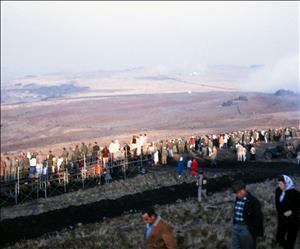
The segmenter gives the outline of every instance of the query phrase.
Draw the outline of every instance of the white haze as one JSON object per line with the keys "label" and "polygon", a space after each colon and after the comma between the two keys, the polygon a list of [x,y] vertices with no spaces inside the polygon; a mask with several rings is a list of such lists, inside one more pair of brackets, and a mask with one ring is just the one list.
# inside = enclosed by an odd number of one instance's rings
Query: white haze
{"label": "white haze", "polygon": [[299,91],[299,2],[185,2],[145,2],[49,1],[31,1],[17,2],[1,1],[1,74],[2,80],[17,78],[26,75],[34,75],[58,72],[84,72],[98,70],[117,70],[135,67],[143,67],[174,70],[180,72],[193,72],[195,68],[204,71],[211,65],[231,65],[248,68],[252,65],[264,65],[261,69],[255,70],[240,81],[244,89],[271,91],[281,88]]}

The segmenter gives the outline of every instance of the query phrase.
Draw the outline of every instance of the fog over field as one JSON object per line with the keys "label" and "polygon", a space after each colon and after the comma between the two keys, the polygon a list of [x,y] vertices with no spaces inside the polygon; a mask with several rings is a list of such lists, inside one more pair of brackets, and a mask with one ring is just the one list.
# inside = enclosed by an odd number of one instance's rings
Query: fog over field
{"label": "fog over field", "polygon": [[[105,83],[95,78],[111,78],[120,77],[119,71],[131,78],[125,71],[134,68],[146,68],[148,72],[141,71],[138,77],[166,80],[167,77],[183,80],[190,75],[194,76],[190,80],[197,83],[221,81],[239,85],[241,89],[272,92],[283,87],[293,91],[299,91],[299,6],[298,2],[183,2],[76,2],[10,2],[2,1],[1,6],[1,85],[11,84],[11,80],[20,80],[29,83],[54,83],[59,84],[70,82],[65,75],[78,79],[82,73],[91,72],[94,82],[88,82],[100,88]],[[88,81],[89,76],[82,74],[83,81]],[[42,76],[53,75],[52,80]]]}

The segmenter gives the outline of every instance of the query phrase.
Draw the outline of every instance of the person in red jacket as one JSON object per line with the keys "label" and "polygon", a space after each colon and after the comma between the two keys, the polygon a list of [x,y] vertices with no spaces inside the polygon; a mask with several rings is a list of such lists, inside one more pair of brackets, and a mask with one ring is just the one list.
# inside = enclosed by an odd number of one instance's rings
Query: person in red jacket
{"label": "person in red jacket", "polygon": [[190,174],[190,176],[197,176],[197,173],[198,163],[195,158],[194,160],[193,158]]}
{"label": "person in red jacket", "polygon": [[110,151],[109,150],[106,145],[101,151],[102,160],[102,164],[104,168],[106,168],[109,158]]}

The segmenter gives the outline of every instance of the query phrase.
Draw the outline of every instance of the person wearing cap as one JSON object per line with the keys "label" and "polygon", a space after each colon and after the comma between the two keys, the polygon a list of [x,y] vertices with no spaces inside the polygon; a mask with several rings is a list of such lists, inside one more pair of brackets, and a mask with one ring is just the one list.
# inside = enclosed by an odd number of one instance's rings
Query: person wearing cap
{"label": "person wearing cap", "polygon": [[277,179],[278,186],[275,191],[275,200],[276,208],[278,216],[278,222],[276,238],[280,245],[285,249],[293,249],[297,238],[297,234],[299,230],[300,222],[299,214],[300,206],[300,193],[295,189],[295,185],[293,181],[289,176],[285,175],[280,175]]}
{"label": "person wearing cap", "polygon": [[255,197],[248,191],[246,190],[246,186],[244,182],[239,180],[232,183],[232,190],[236,197],[234,208],[233,220],[232,233],[232,249],[256,249],[256,238],[262,236],[264,232],[263,221],[263,214],[262,214],[260,201]]}
{"label": "person wearing cap", "polygon": [[144,241],[140,244],[139,248],[148,249],[152,248],[163,249],[176,249],[177,247],[177,243],[176,239],[173,234],[172,229],[172,227],[163,219],[162,219],[160,215],[158,215],[152,207],[142,210],[142,217],[144,221],[146,224],[146,228],[144,236]]}

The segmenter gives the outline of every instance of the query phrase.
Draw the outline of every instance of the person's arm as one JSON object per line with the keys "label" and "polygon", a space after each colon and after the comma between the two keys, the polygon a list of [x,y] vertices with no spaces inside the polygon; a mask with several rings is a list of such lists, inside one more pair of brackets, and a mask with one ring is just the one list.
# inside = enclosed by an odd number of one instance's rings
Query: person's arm
{"label": "person's arm", "polygon": [[177,244],[176,239],[173,235],[172,230],[170,226],[167,226],[166,230],[164,231],[162,235],[162,239],[163,239],[165,244],[168,249],[177,249]]}

